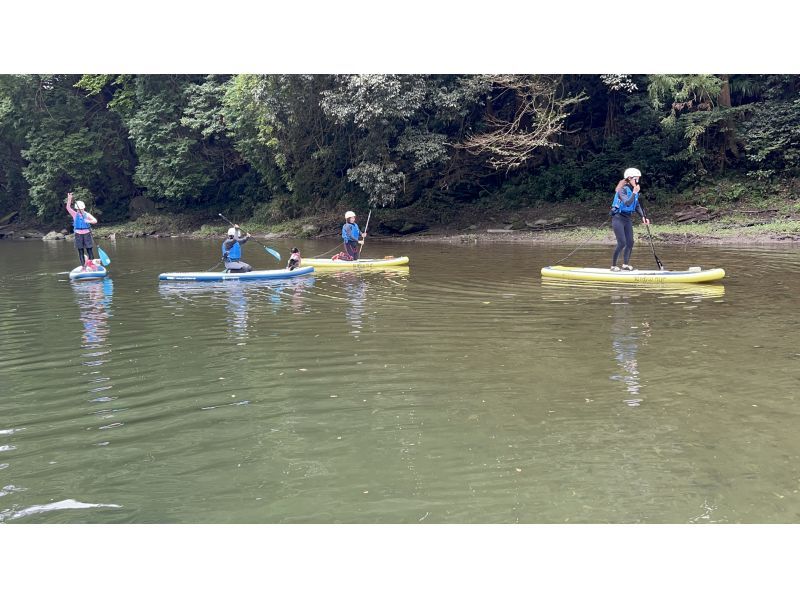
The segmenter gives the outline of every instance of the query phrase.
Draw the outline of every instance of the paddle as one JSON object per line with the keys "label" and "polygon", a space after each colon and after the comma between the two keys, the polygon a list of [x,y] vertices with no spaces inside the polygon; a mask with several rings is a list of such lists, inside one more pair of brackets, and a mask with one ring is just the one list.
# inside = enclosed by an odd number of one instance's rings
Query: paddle
{"label": "paddle", "polygon": [[[648,233],[648,236],[653,254],[659,270],[665,270],[665,267],[659,259],[655,252],[654,246],[651,233],[649,228],[649,224],[645,223],[646,228]],[[639,201],[640,205],[642,208],[643,218],[647,219],[645,211],[641,201]]]}
{"label": "paddle", "polygon": [[[281,256],[279,252],[272,248],[268,247],[262,243],[256,240],[256,242],[264,248],[266,252],[270,253],[276,260],[281,261]],[[221,214],[217,214],[227,222],[233,227],[236,225]]]}
{"label": "paddle", "polygon": [[361,251],[359,251],[359,255],[362,250],[363,252],[363,248],[366,238],[367,230],[368,228],[371,215],[371,209],[369,212],[367,221],[365,226],[364,233],[365,239],[361,241]]}
{"label": "paddle", "polygon": [[97,248],[98,254],[104,267],[106,267],[110,265],[111,261],[107,254],[98,246]]}

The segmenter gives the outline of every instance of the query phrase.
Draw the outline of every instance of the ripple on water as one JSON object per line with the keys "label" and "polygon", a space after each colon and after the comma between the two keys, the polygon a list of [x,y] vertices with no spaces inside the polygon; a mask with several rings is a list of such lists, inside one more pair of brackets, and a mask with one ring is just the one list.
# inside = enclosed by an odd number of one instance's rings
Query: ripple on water
{"label": "ripple on water", "polygon": [[[413,259],[405,272],[324,272],[279,284],[158,283],[157,272],[193,268],[217,260],[218,242],[151,239],[119,241],[113,272],[113,299],[104,285],[77,288],[51,274],[0,285],[0,356],[4,365],[0,439],[3,475],[16,474],[0,502],[1,518],[106,519],[100,509],[121,510],[131,522],[585,522],[790,521],[799,508],[787,459],[800,451],[795,428],[798,336],[794,325],[800,255],[786,252],[665,248],[662,260],[669,265],[720,265],[729,273],[723,284],[661,288],[597,285],[550,285],[540,279],[539,268],[568,253],[561,248],[403,246]],[[68,270],[74,255],[32,244],[0,265],[2,282],[18,268],[53,273]],[[611,249],[588,250],[581,263],[606,263]],[[62,496],[85,497],[85,501],[51,501]],[[763,500],[773,489],[784,498]],[[707,519],[703,504],[717,508]]]}
{"label": "ripple on water", "polygon": [[121,505],[113,504],[102,504],[84,503],[71,499],[67,499],[51,503],[40,505],[33,505],[29,507],[22,508],[8,509],[0,512],[0,522],[9,521],[31,516],[65,510],[86,509],[104,509],[109,508],[118,509],[123,507]]}

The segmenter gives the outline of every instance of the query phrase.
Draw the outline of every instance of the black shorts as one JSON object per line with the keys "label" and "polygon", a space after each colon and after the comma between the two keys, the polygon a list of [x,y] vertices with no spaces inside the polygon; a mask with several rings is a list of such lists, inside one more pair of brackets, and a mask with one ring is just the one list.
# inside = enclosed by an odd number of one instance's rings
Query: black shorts
{"label": "black shorts", "polygon": [[74,236],[75,247],[78,249],[86,249],[93,248],[93,242],[92,233],[80,234],[76,233]]}

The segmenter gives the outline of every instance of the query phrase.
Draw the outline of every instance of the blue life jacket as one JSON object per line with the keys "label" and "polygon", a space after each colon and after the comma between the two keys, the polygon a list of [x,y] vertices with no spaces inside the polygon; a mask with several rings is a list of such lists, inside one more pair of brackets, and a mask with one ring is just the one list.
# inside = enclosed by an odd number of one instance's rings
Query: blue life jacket
{"label": "blue life jacket", "polygon": [[633,193],[632,188],[626,185],[623,189],[615,194],[612,204],[612,212],[620,212],[618,213],[629,215],[635,212],[638,205],[638,193]]}
{"label": "blue life jacket", "polygon": [[80,212],[76,212],[74,219],[74,230],[90,230],[90,225]]}
{"label": "blue life jacket", "polygon": [[360,229],[356,223],[344,223],[342,230],[342,237],[345,243],[350,242],[358,242],[360,235]]}
{"label": "blue life jacket", "polygon": [[[241,247],[238,241],[236,241],[228,252],[228,261],[238,261],[241,257],[242,253],[241,251]],[[226,251],[225,246],[225,242],[223,242],[222,247],[223,259],[225,256]]]}

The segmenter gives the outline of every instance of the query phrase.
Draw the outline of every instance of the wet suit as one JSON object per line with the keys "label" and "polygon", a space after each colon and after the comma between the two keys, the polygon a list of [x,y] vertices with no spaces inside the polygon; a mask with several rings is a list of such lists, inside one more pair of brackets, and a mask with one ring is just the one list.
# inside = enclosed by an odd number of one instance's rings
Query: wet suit
{"label": "wet suit", "polygon": [[617,240],[617,245],[613,254],[612,266],[616,266],[619,255],[623,252],[623,264],[628,264],[634,243],[631,215],[635,212],[639,214],[644,218],[644,213],[638,201],[638,193],[633,193],[633,186],[623,181],[617,188],[612,205],[612,229]]}
{"label": "wet suit", "polygon": [[361,234],[360,230],[357,224],[354,222],[352,223],[344,223],[342,230],[342,236],[346,251],[352,260],[358,260],[361,247],[358,241],[359,241]]}
{"label": "wet suit", "polygon": [[252,271],[252,267],[248,264],[240,260],[242,254],[241,250],[241,246],[248,241],[248,237],[241,238],[237,236],[228,238],[223,242],[222,247],[223,260],[226,268],[229,272],[235,272],[239,273]]}

